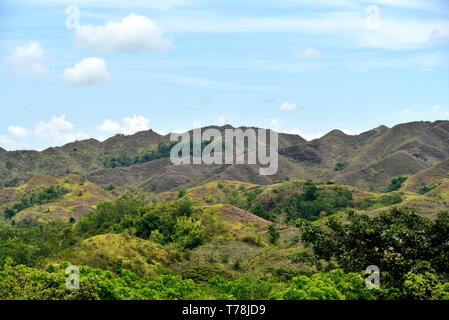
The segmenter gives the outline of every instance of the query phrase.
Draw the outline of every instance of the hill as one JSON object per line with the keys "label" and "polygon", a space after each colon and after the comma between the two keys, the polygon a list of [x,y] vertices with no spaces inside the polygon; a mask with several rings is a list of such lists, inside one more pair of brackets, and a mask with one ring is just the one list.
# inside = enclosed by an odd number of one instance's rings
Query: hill
{"label": "hill", "polygon": [[[150,130],[130,135],[118,135],[101,142],[92,139],[71,143],[61,147],[50,148],[41,152],[25,151],[0,152],[0,179],[2,187],[13,187],[21,184],[38,174],[44,174],[60,177],[73,173],[87,176],[90,181],[103,186],[113,186],[135,185],[152,192],[175,191],[181,188],[189,188],[217,180],[233,180],[264,185],[282,182],[287,178],[308,179],[322,182],[333,181],[354,186],[369,191],[384,191],[393,177],[404,175],[413,175],[436,165],[449,157],[449,121],[438,121],[434,122],[413,122],[398,125],[392,128],[382,126],[357,135],[348,135],[339,130],[334,130],[319,139],[307,141],[296,135],[279,133],[279,170],[275,176],[259,176],[259,165],[188,165],[174,166],[168,158],[171,147],[168,136],[162,136]],[[218,127],[208,127],[222,131],[233,127],[229,126]]]}
{"label": "hill", "polygon": [[[77,221],[94,208],[98,204],[112,199],[114,197],[102,188],[88,181],[82,176],[72,174],[61,178],[44,175],[38,175],[19,187],[2,189],[0,191],[0,209],[6,210],[16,208],[11,218],[18,223],[34,224],[59,220],[66,222],[71,221]],[[45,198],[43,195],[48,194],[52,190],[61,190],[61,194],[54,197]]]}

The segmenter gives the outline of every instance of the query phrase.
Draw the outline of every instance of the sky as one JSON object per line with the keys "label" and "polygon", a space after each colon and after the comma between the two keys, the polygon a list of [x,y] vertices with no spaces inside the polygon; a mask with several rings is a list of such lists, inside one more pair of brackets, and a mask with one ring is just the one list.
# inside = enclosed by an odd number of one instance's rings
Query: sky
{"label": "sky", "polygon": [[0,147],[8,150],[29,149],[38,150],[92,137],[101,141],[118,133],[130,134],[150,129],[162,134],[190,130],[194,124],[213,125],[256,126],[299,135],[308,140],[319,137],[336,128],[350,134],[357,134],[382,125],[392,126],[403,122],[449,120],[449,2],[445,0],[200,0],[0,0]]}

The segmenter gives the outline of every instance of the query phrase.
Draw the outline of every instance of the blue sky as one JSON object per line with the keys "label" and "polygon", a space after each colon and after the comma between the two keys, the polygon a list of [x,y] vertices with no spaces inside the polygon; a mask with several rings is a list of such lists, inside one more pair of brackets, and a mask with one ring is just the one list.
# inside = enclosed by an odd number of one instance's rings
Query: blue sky
{"label": "blue sky", "polygon": [[[245,125],[272,128],[278,131],[299,134],[307,139],[315,138],[337,128],[354,135],[383,124],[389,126],[408,121],[449,119],[449,4],[444,0],[353,0],[247,0],[129,0],[75,0],[67,1],[45,0],[2,0],[0,5],[0,147],[10,150],[21,149],[40,149],[90,137],[104,139],[118,132],[129,134],[149,128],[162,133],[191,129],[194,122],[205,125],[229,123],[236,126]],[[66,10],[69,5],[76,5],[75,10]],[[75,23],[78,11],[80,24]]]}

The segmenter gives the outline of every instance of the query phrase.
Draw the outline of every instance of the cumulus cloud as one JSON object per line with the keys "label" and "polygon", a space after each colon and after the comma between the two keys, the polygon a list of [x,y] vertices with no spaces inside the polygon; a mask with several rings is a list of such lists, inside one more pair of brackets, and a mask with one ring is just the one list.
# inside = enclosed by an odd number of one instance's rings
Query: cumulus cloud
{"label": "cumulus cloud", "polygon": [[126,117],[122,119],[121,124],[112,120],[108,119],[104,121],[96,127],[98,131],[109,133],[114,133],[133,134],[137,132],[142,131],[149,130],[149,126],[150,120],[142,116],[133,116],[131,117]]}
{"label": "cumulus cloud", "polygon": [[287,102],[286,102],[282,104],[279,109],[281,110],[279,111],[285,111],[290,112],[288,111],[293,111],[297,110],[297,105],[293,103]]}
{"label": "cumulus cloud", "polygon": [[52,146],[61,145],[78,140],[87,139],[88,135],[83,132],[75,130],[75,126],[69,121],[65,119],[65,115],[53,116],[49,121],[40,121],[31,128],[27,128],[22,126],[9,126],[7,129],[7,133],[0,135],[0,142],[6,149],[35,149],[40,150]]}
{"label": "cumulus cloud", "polygon": [[311,59],[312,58],[316,58],[320,56],[322,54],[315,49],[311,48],[307,48],[303,51],[296,51],[294,54],[295,57],[301,60]]}
{"label": "cumulus cloud", "polygon": [[9,133],[14,136],[19,137],[27,137],[29,136],[31,132],[27,129],[23,127],[19,126],[9,126],[7,129],[8,133]]}
{"label": "cumulus cloud", "polygon": [[171,41],[164,36],[164,30],[156,22],[146,17],[132,14],[117,22],[110,21],[103,25],[96,26],[92,25],[84,25],[77,29],[75,35],[77,47],[81,49],[112,53],[127,53],[129,54],[144,51],[155,51],[166,50],[172,47]]}
{"label": "cumulus cloud", "polygon": [[73,87],[78,86],[89,85],[97,83],[106,82],[110,80],[110,76],[107,67],[106,63],[103,59],[99,58],[89,57],[84,59],[73,67],[65,69],[62,75],[62,80],[68,85]]}
{"label": "cumulus cloud", "polygon": [[13,54],[6,60],[10,65],[15,73],[22,76],[43,76],[47,73],[47,69],[44,66],[44,64],[47,59],[44,51],[40,44],[36,42],[31,42],[25,45],[17,47]]}
{"label": "cumulus cloud", "polygon": [[40,134],[48,134],[53,132],[57,132],[68,131],[74,128],[74,126],[72,123],[65,119],[65,115],[62,115],[58,117],[52,117],[52,119],[47,122],[40,121],[37,125],[35,131],[35,133]]}
{"label": "cumulus cloud", "polygon": [[97,126],[98,131],[113,133],[119,133],[121,129],[120,124],[109,119],[108,119],[104,121],[104,122]]}
{"label": "cumulus cloud", "polygon": [[290,130],[285,132],[285,133],[298,135],[308,141],[313,141],[311,140],[317,139],[323,136],[325,134],[321,133],[306,133],[296,128],[294,128]]}
{"label": "cumulus cloud", "polygon": [[126,117],[123,119],[124,127],[124,131],[122,131],[126,134],[131,134],[140,131],[149,130],[149,120],[142,116],[135,116],[131,117]]}

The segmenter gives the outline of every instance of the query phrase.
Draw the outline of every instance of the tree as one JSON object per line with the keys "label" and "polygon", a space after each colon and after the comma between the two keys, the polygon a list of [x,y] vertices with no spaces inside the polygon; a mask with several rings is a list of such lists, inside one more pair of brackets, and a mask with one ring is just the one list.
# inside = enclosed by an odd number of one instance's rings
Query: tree
{"label": "tree", "polygon": [[316,200],[318,195],[317,190],[316,184],[312,182],[314,181],[309,180],[305,183],[304,187],[304,191],[303,198],[305,201],[312,201]]}
{"label": "tree", "polygon": [[177,221],[175,228],[175,232],[174,237],[175,241],[179,247],[183,250],[188,249],[193,249],[203,244],[205,238],[204,233],[204,229],[200,221],[196,221],[191,217],[180,217]]}
{"label": "tree", "polygon": [[399,190],[407,179],[407,177],[405,176],[399,176],[401,177],[396,177],[392,178],[390,184],[385,191],[386,193],[391,192]]}
{"label": "tree", "polygon": [[280,237],[280,234],[276,228],[274,224],[270,224],[268,227],[269,242],[273,244],[276,244],[278,241]]}
{"label": "tree", "polygon": [[184,197],[187,193],[186,189],[182,188],[178,191],[178,192],[177,198],[179,199]]}
{"label": "tree", "polygon": [[448,236],[449,226],[449,214],[441,213],[436,221],[421,217],[411,210],[395,208],[388,212],[372,218],[352,212],[348,216],[349,224],[345,223],[338,219],[331,217],[326,224],[327,230],[323,230],[319,227],[308,223],[303,223],[301,227],[302,233],[301,237],[305,244],[311,247],[319,258],[331,261],[337,261],[346,272],[360,272],[370,265],[376,265],[384,272],[388,274],[388,280],[391,285],[399,286],[404,280],[405,275],[410,272],[416,272],[420,274],[428,272],[435,273],[449,274]]}
{"label": "tree", "polygon": [[252,213],[262,218],[266,219],[270,219],[271,217],[270,213],[266,210],[265,209],[261,203],[257,203],[251,210]]}

